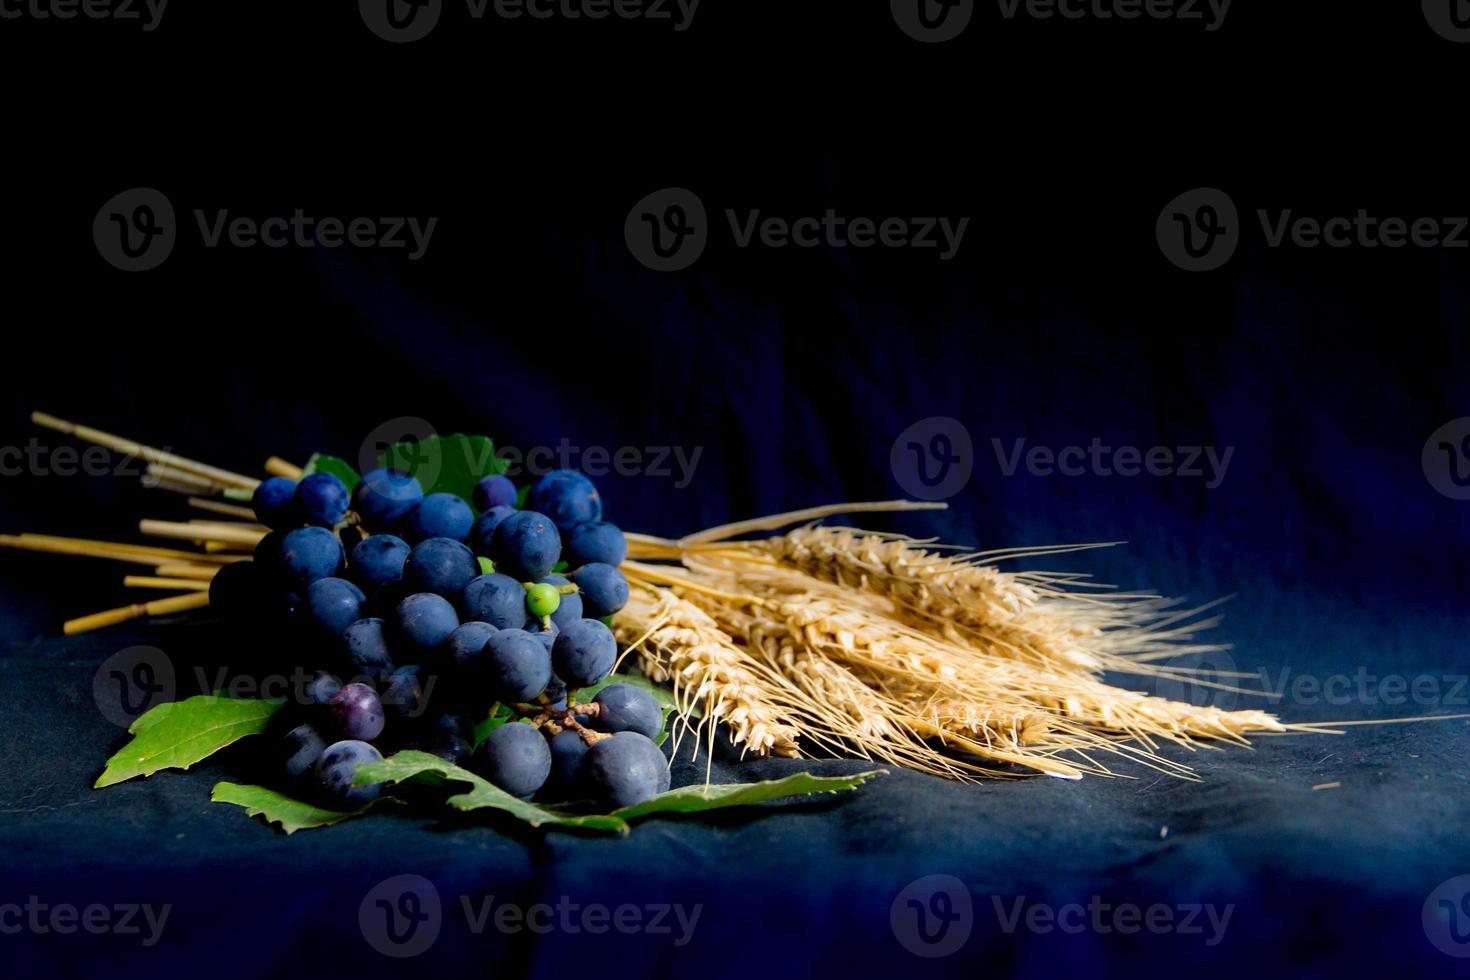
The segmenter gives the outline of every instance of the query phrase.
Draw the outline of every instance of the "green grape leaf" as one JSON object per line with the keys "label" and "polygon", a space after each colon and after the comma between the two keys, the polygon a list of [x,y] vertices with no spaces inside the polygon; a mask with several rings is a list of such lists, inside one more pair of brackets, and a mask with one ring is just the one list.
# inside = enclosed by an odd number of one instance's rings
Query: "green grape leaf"
{"label": "green grape leaf", "polygon": [[657,814],[692,813],[764,802],[784,798],[850,791],[876,776],[886,774],[887,770],[872,770],[850,776],[822,777],[807,773],[799,773],[776,780],[737,784],[697,784],[671,790],[656,796],[646,802],[614,811],[612,815],[628,821]]}
{"label": "green grape leaf", "polygon": [[94,788],[102,788],[139,776],[148,776],[163,769],[174,768],[186,769],[241,738],[263,732],[282,703],[274,701],[238,699],[201,695],[181,701],[160,704],[136,720],[128,731],[135,737],[107,761],[104,771],[94,784]]}
{"label": "green grape leaf", "polygon": [[407,750],[395,754],[383,762],[359,766],[356,773],[356,785],[368,785],[377,783],[396,784],[428,774],[436,775],[450,782],[468,784],[469,790],[449,797],[447,801],[450,806],[463,811],[490,809],[505,812],[535,827],[546,825],[575,827],[592,830],[627,833],[627,824],[618,817],[603,815],[579,815],[523,801],[501,790],[479,776],[429,753]]}
{"label": "green grape leaf", "polygon": [[212,789],[211,801],[242,806],[250,816],[262,816],[267,823],[276,824],[288,835],[298,830],[328,826],[366,813],[372,808],[371,804],[353,811],[344,812],[325,809],[294,799],[268,787],[221,782]]}
{"label": "green grape leaf", "polygon": [[532,804],[508,795],[477,775],[432,755],[411,750],[399,752],[383,762],[358,767],[356,781],[358,785],[399,783],[429,775],[451,782],[469,784],[470,790],[450,797],[447,802],[458,810],[469,811],[488,808],[506,812],[534,826],[570,827],[627,834],[629,821],[659,814],[684,814],[771,801],[784,798],[850,791],[887,770],[874,770],[849,776],[823,777],[801,772],[778,780],[737,784],[692,785],[662,793],[643,803],[606,814],[580,814],[565,807]]}
{"label": "green grape leaf", "polygon": [[420,441],[396,443],[387,447],[380,460],[380,465],[393,467],[415,476],[426,494],[443,492],[454,494],[472,503],[473,490],[481,479],[489,475],[503,475],[510,465],[509,461],[496,456],[493,441],[487,437],[458,434],[440,436],[436,434]]}
{"label": "green grape leaf", "polygon": [[529,483],[523,485],[518,489],[514,505],[517,510],[524,510],[525,506],[526,500],[533,485]]}
{"label": "green grape leaf", "polygon": [[494,564],[489,558],[481,556],[477,556],[477,560],[481,573],[487,575],[496,573]]}
{"label": "green grape leaf", "polygon": [[472,747],[478,748],[491,732],[513,718],[514,714],[511,709],[497,703],[487,717],[475,725],[473,732]]}
{"label": "green grape leaf", "polygon": [[303,477],[316,472],[324,472],[337,476],[345,485],[350,496],[362,479],[358,472],[348,462],[334,456],[318,453],[312,455],[303,469]]}

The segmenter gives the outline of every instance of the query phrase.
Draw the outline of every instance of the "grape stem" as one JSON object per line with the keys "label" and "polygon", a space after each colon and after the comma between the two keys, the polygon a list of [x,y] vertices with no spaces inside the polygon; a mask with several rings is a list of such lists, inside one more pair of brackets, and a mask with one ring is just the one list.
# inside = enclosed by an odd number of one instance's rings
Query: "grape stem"
{"label": "grape stem", "polygon": [[569,693],[567,708],[559,709],[551,707],[543,693],[538,704],[520,703],[511,705],[513,710],[529,719],[534,727],[544,729],[553,736],[566,729],[575,730],[589,747],[611,735],[597,732],[577,722],[574,712],[589,718],[599,716],[601,705],[595,701],[581,706],[574,706]]}

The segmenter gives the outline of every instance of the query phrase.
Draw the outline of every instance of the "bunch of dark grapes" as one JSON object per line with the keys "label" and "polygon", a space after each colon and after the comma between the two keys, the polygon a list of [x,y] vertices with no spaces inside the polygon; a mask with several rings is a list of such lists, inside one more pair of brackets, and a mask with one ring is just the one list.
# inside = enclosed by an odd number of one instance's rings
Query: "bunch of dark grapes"
{"label": "bunch of dark grapes", "polygon": [[[258,545],[253,560],[225,566],[211,585],[211,605],[232,619],[290,633],[302,670],[314,672],[278,746],[286,780],[323,805],[359,806],[376,797],[377,787],[353,787],[356,767],[383,758],[382,751],[414,747],[468,767],[515,797],[633,805],[669,788],[668,767],[656,739],[663,712],[648,691],[622,683],[603,687],[590,702],[577,701],[579,691],[605,682],[616,660],[617,646],[607,621],[628,599],[628,584],[618,567],[626,557],[627,543],[618,527],[602,520],[602,502],[590,480],[574,470],[552,471],[529,488],[523,509],[516,508],[517,487],[504,476],[488,476],[476,486],[472,504],[451,493],[425,494],[413,476],[386,467],[366,474],[352,495],[338,477],[318,471],[296,483],[279,477],[262,482],[252,501],[259,520],[273,530]],[[491,717],[497,705],[511,709],[511,717],[473,747],[476,725]]]}

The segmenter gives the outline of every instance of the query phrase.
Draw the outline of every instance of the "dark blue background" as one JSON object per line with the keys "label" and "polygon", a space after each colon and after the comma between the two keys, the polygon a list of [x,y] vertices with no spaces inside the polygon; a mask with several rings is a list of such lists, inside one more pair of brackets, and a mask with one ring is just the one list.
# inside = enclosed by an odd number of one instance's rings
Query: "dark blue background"
{"label": "dark blue background", "polygon": [[[125,42],[97,25],[5,25],[13,108],[5,246],[9,357],[0,442],[25,446],[28,410],[43,409],[241,470],[322,450],[351,457],[377,424],[408,415],[513,445],[680,446],[703,451],[689,487],[654,477],[600,479],[609,514],[628,528],[664,534],[816,503],[901,496],[888,454],[901,430],[932,415],[958,418],[975,442],[974,476],[946,512],[871,523],[979,547],[1124,540],[1127,546],[1058,561],[1112,583],[1205,599],[1234,593],[1218,635],[1238,668],[1270,675],[1431,677],[1441,697],[1392,705],[1370,680],[1341,704],[1290,696],[1276,706],[1287,720],[1371,719],[1464,710],[1467,507],[1434,491],[1419,460],[1430,432],[1470,411],[1465,361],[1466,255],[1456,251],[1267,249],[1256,227],[1223,270],[1189,276],[1165,262],[1153,237],[1154,217],[1183,189],[1225,188],[1251,223],[1257,207],[1311,214],[1458,215],[1470,209],[1451,137],[1466,56],[1428,32],[1413,4],[1394,15],[1351,5],[1286,13],[1242,3],[1216,35],[1170,25],[1003,24],[989,13],[952,45],[919,47],[855,4],[706,4],[694,29],[675,39],[643,25],[464,29],[396,50],[366,37],[354,20],[178,9],[157,33]],[[174,918],[153,950],[121,937],[0,936],[0,953],[59,975],[160,970],[245,977],[331,969],[738,976],[910,971],[1037,976],[1081,968],[1123,974],[1328,976],[1350,968],[1443,974],[1459,965],[1429,944],[1419,911],[1438,883],[1470,871],[1464,721],[1261,739],[1254,750],[1194,753],[1198,784],[1128,769],[1128,779],[958,785],[897,771],[843,798],[641,826],[625,841],[388,816],[286,838],[207,797],[238,759],[92,793],[88,786],[121,734],[95,712],[90,680],[101,658],[143,641],[183,663],[247,657],[204,622],[58,638],[60,621],[124,600],[115,565],[0,554],[4,655],[0,660],[0,900],[172,902]],[[424,260],[361,252],[206,250],[187,238],[158,271],[125,276],[101,262],[87,231],[102,200],[138,184],[161,188],[179,209],[439,217]],[[656,275],[630,259],[621,226],[634,200],[667,185],[693,188],[712,211],[970,216],[961,254],[735,249],[724,232],[689,271]],[[664,937],[470,935],[455,895],[505,900],[703,904],[693,943],[676,949]],[[138,515],[182,516],[175,500],[127,479],[25,475],[0,480],[0,529],[126,536]],[[1098,438],[1111,445],[1234,447],[1225,480],[1003,475],[991,439],[1064,447]],[[1031,900],[1235,905],[1221,945],[1193,936],[1004,933],[993,903]],[[399,872],[430,877],[450,908],[440,940],[422,959],[395,965],[362,942],[356,907],[371,886]],[[954,874],[974,895],[974,934],[958,954],[921,962],[889,928],[889,903],[916,877]],[[805,767],[849,773],[863,764],[720,761],[716,779],[755,780]],[[55,64],[86,65],[38,86],[35,73]]]}

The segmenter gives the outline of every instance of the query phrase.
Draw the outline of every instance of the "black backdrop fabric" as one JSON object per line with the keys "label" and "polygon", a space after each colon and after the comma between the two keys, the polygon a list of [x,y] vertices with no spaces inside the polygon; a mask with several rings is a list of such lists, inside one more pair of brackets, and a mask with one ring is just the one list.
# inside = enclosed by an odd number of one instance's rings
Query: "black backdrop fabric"
{"label": "black backdrop fabric", "polygon": [[[1260,674],[1271,700],[1120,677],[1137,688],[1239,706],[1265,704],[1290,721],[1360,721],[1466,712],[1466,508],[1456,479],[1464,462],[1466,253],[1458,247],[1310,247],[1269,237],[1282,216],[1435,219],[1447,234],[1469,209],[1456,152],[1457,92],[1470,49],[1436,34],[1437,6],[1234,4],[1216,31],[1191,20],[1010,17],[985,4],[957,39],[928,45],[905,36],[884,4],[704,2],[686,31],[656,21],[476,18],[451,3],[430,37],[398,45],[375,38],[349,3],[311,11],[237,4],[169,8],[154,31],[122,21],[20,17],[0,23],[7,91],[6,338],[0,530],[129,537],[139,516],[186,517],[177,501],[115,466],[67,476],[66,440],[26,425],[37,408],[241,470],[322,450],[350,458],[405,419],[494,436],[503,447],[677,448],[693,467],[598,477],[610,517],[629,529],[672,535],[770,511],[915,493],[901,433],[965,435],[970,473],[942,511],[869,523],[979,548],[1108,541],[1128,544],[1051,561],[1110,583],[1203,601],[1230,594],[1211,667]],[[922,970],[940,975],[1338,975],[1349,969],[1444,975],[1460,969],[1470,917],[1466,722],[1456,720],[1259,739],[1251,749],[1164,751],[1196,767],[1198,782],[1120,764],[1121,778],[958,784],[895,769],[850,795],[643,824],[624,840],[391,814],[288,837],[207,798],[214,782],[249,771],[244,753],[94,793],[90,784],[123,735],[93,698],[99,664],[138,644],[162,650],[186,687],[222,666],[248,677],[266,657],[202,618],[60,638],[62,620],[125,601],[116,566],[9,552],[0,556],[0,843],[0,950],[15,967],[55,975],[299,975],[437,970],[489,975],[787,976]],[[921,248],[741,246],[728,218],[824,216],[969,219],[954,257]],[[209,246],[195,215],[263,220],[300,210],[315,217],[437,219],[426,249]],[[104,201],[134,187],[157,188],[175,209],[178,242],[157,269],[127,273],[107,263],[91,232]],[[689,268],[663,273],[640,263],[624,234],[634,203],[663,188],[687,188],[705,206],[710,242]],[[1219,269],[1186,273],[1163,254],[1156,220],[1190,188],[1219,188],[1237,208],[1238,249]],[[1077,476],[1009,463],[1017,449],[1087,447],[1212,448],[1198,475],[1126,476],[1091,462]],[[411,959],[383,955],[370,913],[402,874],[440,905],[433,942]],[[170,908],[159,935],[38,929],[27,906]],[[868,770],[866,761],[741,760],[721,750],[711,771],[721,781]],[[479,920],[485,905],[578,907],[544,933]],[[639,908],[644,926],[589,931],[586,908]],[[682,754],[676,777],[701,779],[707,760]]]}

